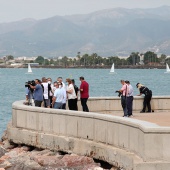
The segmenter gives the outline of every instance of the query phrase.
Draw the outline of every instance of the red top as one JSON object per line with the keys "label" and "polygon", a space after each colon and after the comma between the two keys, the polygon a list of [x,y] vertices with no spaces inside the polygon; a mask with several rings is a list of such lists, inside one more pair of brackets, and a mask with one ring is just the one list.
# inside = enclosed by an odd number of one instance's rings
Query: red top
{"label": "red top", "polygon": [[[80,98],[89,98],[89,85],[86,81],[82,81],[81,86],[80,84]],[[82,92],[81,90],[82,88],[83,90]]]}

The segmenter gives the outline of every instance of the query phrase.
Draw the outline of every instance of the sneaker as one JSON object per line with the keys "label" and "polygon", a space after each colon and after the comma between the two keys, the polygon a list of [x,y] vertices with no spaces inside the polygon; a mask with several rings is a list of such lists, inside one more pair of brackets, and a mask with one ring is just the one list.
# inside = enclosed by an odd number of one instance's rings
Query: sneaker
{"label": "sneaker", "polygon": [[126,116],[122,116],[125,117],[130,117],[128,115]]}

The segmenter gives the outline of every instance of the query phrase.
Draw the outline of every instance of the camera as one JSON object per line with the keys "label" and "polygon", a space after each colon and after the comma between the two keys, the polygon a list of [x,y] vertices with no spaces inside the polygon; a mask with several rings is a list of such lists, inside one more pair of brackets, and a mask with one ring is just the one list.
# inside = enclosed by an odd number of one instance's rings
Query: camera
{"label": "camera", "polygon": [[118,93],[118,97],[120,97],[122,93],[119,91],[115,91],[115,93]]}
{"label": "camera", "polygon": [[25,83],[25,87],[29,87],[27,88],[30,89],[30,84],[33,86],[37,85],[36,84],[34,80],[26,82]]}

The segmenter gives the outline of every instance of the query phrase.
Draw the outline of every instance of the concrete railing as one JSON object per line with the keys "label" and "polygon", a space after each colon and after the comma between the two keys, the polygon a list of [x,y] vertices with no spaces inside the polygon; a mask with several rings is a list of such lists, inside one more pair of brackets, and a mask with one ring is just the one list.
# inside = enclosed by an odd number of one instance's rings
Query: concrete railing
{"label": "concrete railing", "polygon": [[[69,152],[73,152],[82,155],[86,155],[106,161],[116,166],[122,167],[127,170],[161,170],[168,169],[170,166],[170,149],[169,145],[170,137],[170,127],[161,127],[155,124],[138,120],[90,112],[75,111],[41,108],[22,105],[23,101],[18,101],[12,104],[12,125],[8,127],[8,136],[11,141],[18,143],[22,143],[38,147],[61,150]],[[104,112],[116,110],[117,111],[122,110],[120,106],[120,99],[116,98],[91,98],[88,102],[90,110]],[[155,110],[168,110],[170,106],[170,98],[166,97],[154,97],[152,103]],[[134,110],[140,110],[142,105],[142,98],[135,98],[134,103]]]}
{"label": "concrete railing", "polygon": [[[120,98],[118,97],[91,97],[88,101],[88,105],[90,109],[91,112],[102,112],[104,113],[118,111],[122,111],[121,103],[120,102]],[[154,96],[151,101],[151,105],[153,110],[158,111],[169,111],[170,109],[170,97],[168,96]],[[133,111],[140,112],[138,111],[142,110],[143,104],[143,96],[135,96],[134,98],[133,107]],[[78,106],[79,110],[82,110],[81,105],[79,101]]]}

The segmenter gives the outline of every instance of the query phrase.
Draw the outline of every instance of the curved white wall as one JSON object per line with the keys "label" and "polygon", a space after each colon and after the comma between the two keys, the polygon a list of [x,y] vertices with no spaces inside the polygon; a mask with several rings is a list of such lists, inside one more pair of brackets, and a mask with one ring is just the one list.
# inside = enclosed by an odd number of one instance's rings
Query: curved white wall
{"label": "curved white wall", "polygon": [[[124,168],[127,170],[153,170],[168,169],[170,166],[170,149],[169,145],[170,137],[170,127],[161,127],[155,124],[133,119],[126,118],[90,112],[73,111],[42,108],[27,106],[23,105],[21,100],[13,103],[12,112],[12,125],[8,127],[8,135],[9,139],[17,143],[23,143],[44,148],[57,149],[84,155],[88,155],[111,163]],[[113,110],[122,111],[120,104],[120,100],[117,98],[91,98],[88,102],[90,110],[103,112]],[[170,97],[155,97],[152,102],[154,109],[168,110],[170,106]],[[135,110],[141,109],[142,98],[135,98],[134,105]]]}
{"label": "curved white wall", "polygon": [[[118,97],[93,97],[89,99],[88,104],[90,111],[98,112],[117,111],[122,111],[122,108],[120,102],[120,98]],[[152,109],[157,110],[170,110],[170,97],[168,96],[154,96],[151,101],[151,103]],[[142,110],[143,102],[143,96],[135,96],[134,99],[133,105],[133,109],[134,111],[138,111]],[[81,108],[80,103],[79,104],[79,108]]]}

